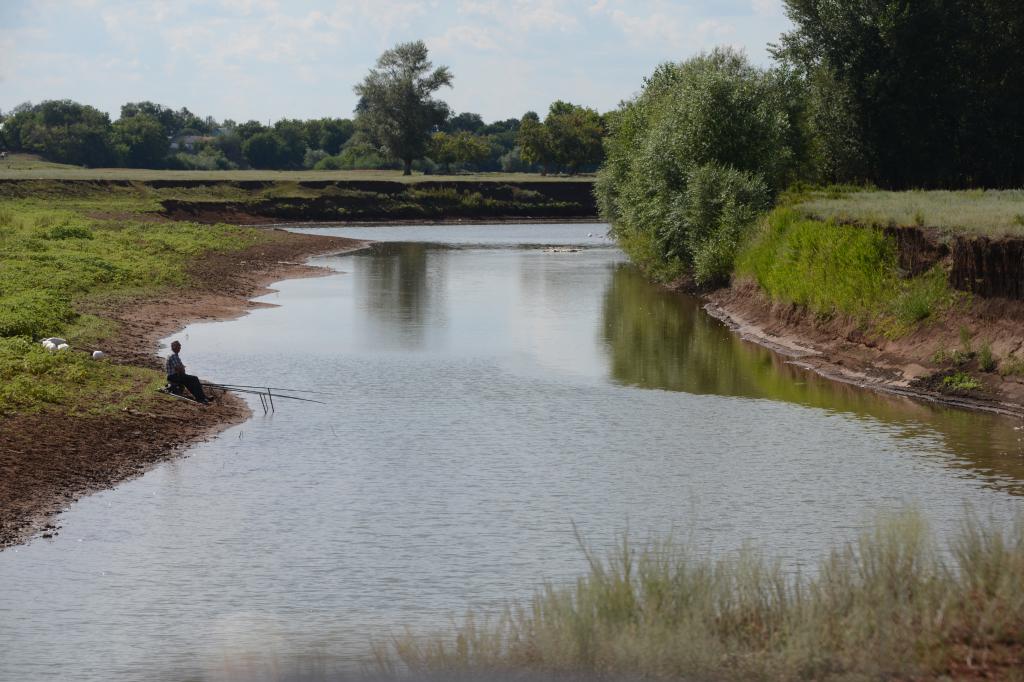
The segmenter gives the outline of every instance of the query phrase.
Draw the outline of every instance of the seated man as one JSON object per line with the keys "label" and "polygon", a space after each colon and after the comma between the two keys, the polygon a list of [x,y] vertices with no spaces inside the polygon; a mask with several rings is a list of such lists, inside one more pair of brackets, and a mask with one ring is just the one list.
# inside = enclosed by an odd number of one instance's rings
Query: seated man
{"label": "seated man", "polygon": [[208,400],[197,376],[186,374],[185,367],[180,359],[178,354],[181,348],[180,342],[174,340],[171,345],[172,354],[168,358],[166,363],[167,379],[172,388],[177,388],[176,392],[180,393],[181,387],[185,387],[192,394],[196,401],[202,404],[207,404]]}

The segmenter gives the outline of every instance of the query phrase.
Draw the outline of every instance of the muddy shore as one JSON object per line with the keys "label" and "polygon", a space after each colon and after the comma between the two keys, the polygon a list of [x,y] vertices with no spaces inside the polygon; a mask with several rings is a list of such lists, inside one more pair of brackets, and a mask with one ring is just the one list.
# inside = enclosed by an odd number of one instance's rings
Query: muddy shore
{"label": "muddy shore", "polygon": [[1024,346],[1024,302],[1004,299],[975,299],[950,311],[939,320],[925,323],[911,334],[894,340],[865,335],[859,324],[852,320],[840,318],[823,319],[798,306],[773,303],[753,282],[739,282],[730,287],[703,293],[706,311],[723,322],[744,339],[763,346],[789,358],[791,362],[827,378],[874,390],[967,409],[981,410],[1024,419],[1024,382],[1020,376],[1003,376],[994,371],[982,372],[977,359],[967,352],[960,368],[980,380],[981,387],[973,390],[948,390],[942,384],[942,376],[952,370],[935,360],[939,352],[959,349],[962,345],[961,330],[968,330],[974,349],[986,342],[998,358],[1020,353]]}
{"label": "muddy shore", "polygon": [[[248,418],[248,405],[236,396],[222,395],[207,409],[182,401],[156,397],[144,407],[110,416],[71,416],[55,412],[11,416],[0,420],[0,548],[24,542],[38,533],[47,538],[59,532],[59,513],[76,499],[144,473],[154,465],[180,454],[188,447]],[[231,319],[256,306],[250,299],[270,291],[266,285],[284,279],[328,274],[327,270],[302,264],[309,256],[350,251],[363,247],[366,243],[342,238],[268,230],[266,242],[237,252],[207,254],[189,265],[193,286],[160,296],[111,302],[83,310],[118,322],[118,334],[103,344],[113,362],[160,369],[163,360],[156,355],[159,340],[195,321]],[[187,347],[182,358],[188,363]]]}

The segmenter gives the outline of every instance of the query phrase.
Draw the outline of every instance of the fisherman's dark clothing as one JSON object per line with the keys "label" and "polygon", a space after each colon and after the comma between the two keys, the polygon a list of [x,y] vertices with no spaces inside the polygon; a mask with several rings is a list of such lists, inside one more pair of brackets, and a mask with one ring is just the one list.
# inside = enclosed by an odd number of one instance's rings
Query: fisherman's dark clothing
{"label": "fisherman's dark clothing", "polygon": [[175,387],[183,387],[187,389],[198,402],[204,403],[208,401],[198,377],[184,373],[184,366],[176,352],[167,358],[166,366],[167,376],[167,381]]}

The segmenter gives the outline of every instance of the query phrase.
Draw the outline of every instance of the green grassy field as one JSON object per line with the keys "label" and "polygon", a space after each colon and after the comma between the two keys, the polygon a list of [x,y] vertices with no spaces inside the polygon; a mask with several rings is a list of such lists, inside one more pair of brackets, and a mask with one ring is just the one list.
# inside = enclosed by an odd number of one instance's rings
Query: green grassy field
{"label": "green grassy field", "polygon": [[386,181],[406,183],[445,181],[462,181],[508,183],[533,182],[575,182],[592,179],[586,176],[543,176],[531,173],[492,173],[449,175],[425,175],[418,173],[404,177],[400,170],[301,171],[246,170],[226,171],[181,171],[117,168],[87,168],[48,162],[31,155],[15,154],[0,162],[0,179],[79,180],[119,180],[142,181],[167,180],[280,181],[292,182],[309,181]]}
{"label": "green grassy field", "polygon": [[917,191],[897,192],[835,188],[795,194],[792,204],[802,214],[822,219],[885,227],[890,225],[934,228],[946,236],[963,233],[994,237],[1024,237],[1024,190]]}
{"label": "green grassy field", "polygon": [[[112,202],[92,197],[67,197],[58,204],[47,198],[0,199],[0,414],[36,410],[54,404],[69,412],[117,409],[140,398],[141,388],[160,379],[159,373],[93,361],[83,352],[100,345],[117,330],[110,321],[80,313],[92,299],[113,295],[141,296],[186,285],[190,282],[181,264],[202,253],[243,248],[266,238],[260,231],[224,225],[208,226],[189,223],[152,223],[132,219],[130,211],[143,211],[151,206],[145,197],[123,193]],[[65,337],[76,351],[49,354],[40,347],[37,340],[51,336]],[[98,206],[112,207],[129,212],[122,218],[90,217]]]}
{"label": "green grassy field", "polygon": [[503,614],[471,613],[455,631],[430,637],[408,632],[376,646],[377,661],[386,673],[402,670],[467,679],[486,679],[489,675],[568,674],[570,680],[604,676],[615,679],[744,680],[831,680],[950,679],[972,666],[979,679],[1024,680],[1024,669],[1019,667],[1024,639],[1024,517],[1005,529],[969,518],[947,547],[940,547],[920,516],[912,511],[882,519],[854,543],[833,549],[810,578],[785,573],[777,562],[750,547],[715,561],[693,548],[665,541],[638,546],[626,539],[605,559],[587,551],[590,570],[570,586],[545,585],[528,603],[510,606]]}

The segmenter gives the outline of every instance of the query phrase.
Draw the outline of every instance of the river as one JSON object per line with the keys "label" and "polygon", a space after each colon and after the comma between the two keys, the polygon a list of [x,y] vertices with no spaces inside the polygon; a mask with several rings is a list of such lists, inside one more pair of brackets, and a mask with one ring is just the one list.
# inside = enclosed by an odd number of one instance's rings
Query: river
{"label": "river", "polygon": [[720,556],[751,541],[792,571],[811,571],[822,553],[870,523],[877,512],[916,505],[941,536],[954,530],[966,509],[1004,519],[1024,510],[1024,453],[1018,422],[923,404],[826,381],[734,336],[689,297],[668,293],[644,281],[596,225],[518,225],[512,226],[328,228],[317,231],[382,241],[368,250],[314,261],[337,271],[330,276],[281,282],[261,301],[272,304],[233,321],[192,325],[178,335],[189,370],[222,381],[318,391],[326,405],[280,401],[268,416],[254,400],[255,418],[132,481],[81,500],[60,516],[60,535],[0,552],[0,680],[248,679],[252,671],[287,670],[295,660],[350,666],[367,653],[369,640],[403,628],[442,629],[472,606],[495,612],[510,598],[525,598],[543,581],[566,582],[586,569],[573,527],[595,548],[606,547],[626,528],[637,539],[668,534],[691,539],[697,551]]}

